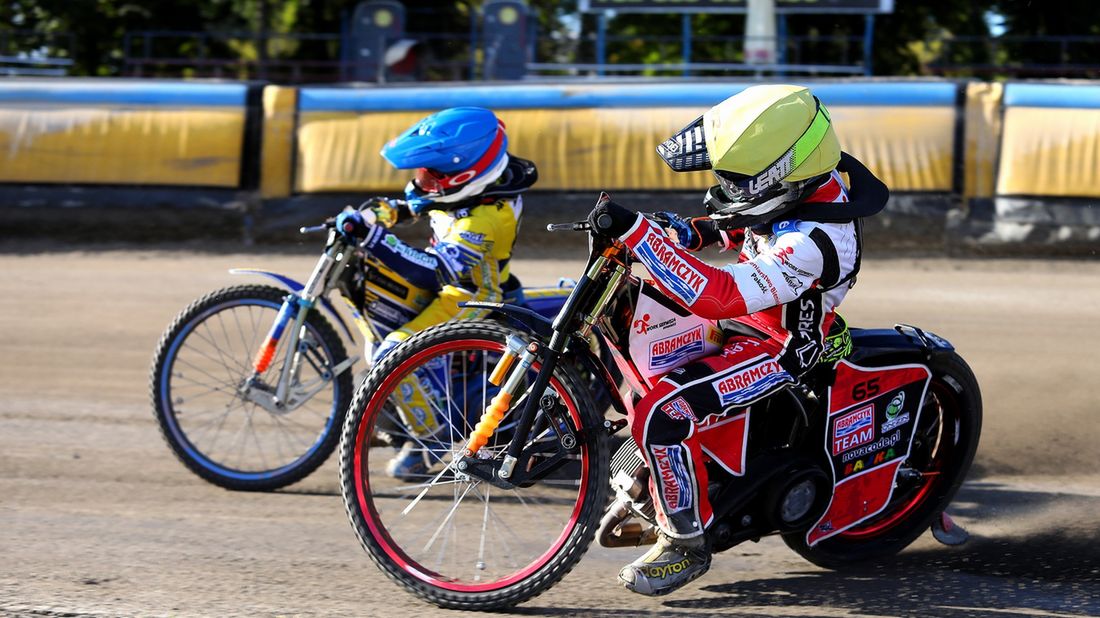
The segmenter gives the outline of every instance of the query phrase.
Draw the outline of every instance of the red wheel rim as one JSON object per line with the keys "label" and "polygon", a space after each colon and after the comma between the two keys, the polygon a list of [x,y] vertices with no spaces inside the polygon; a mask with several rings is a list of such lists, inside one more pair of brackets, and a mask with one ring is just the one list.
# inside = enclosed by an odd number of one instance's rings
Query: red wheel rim
{"label": "red wheel rim", "polygon": [[[474,584],[460,582],[425,567],[410,557],[393,541],[369,497],[369,484],[364,475],[364,445],[369,443],[368,437],[373,429],[374,420],[377,414],[364,414],[357,430],[354,451],[354,475],[358,505],[372,536],[391,559],[404,571],[433,586],[457,592],[470,593],[486,592],[501,589],[525,579],[543,567],[555,556],[574,530],[587,492],[588,458],[586,445],[582,442],[580,482],[576,502],[562,531],[548,549],[529,564],[506,576],[489,582]],[[417,353],[402,363],[386,377],[366,405],[368,410],[380,406],[396,384],[424,361],[430,358],[457,351],[503,352],[503,343],[478,339],[464,339],[437,344]],[[576,428],[581,426],[579,411],[572,397],[562,397]],[[556,377],[551,377],[551,386],[561,394],[569,393]],[[538,370],[540,364],[534,363],[532,370]]]}

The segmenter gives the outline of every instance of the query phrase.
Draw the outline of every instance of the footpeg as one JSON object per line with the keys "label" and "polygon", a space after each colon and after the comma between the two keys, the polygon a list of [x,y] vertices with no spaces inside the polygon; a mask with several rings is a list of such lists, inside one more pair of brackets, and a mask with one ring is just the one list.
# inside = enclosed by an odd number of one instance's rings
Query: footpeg
{"label": "footpeg", "polygon": [[955,522],[945,511],[934,520],[931,527],[931,531],[934,538],[943,545],[952,546],[958,546],[967,542],[970,537],[969,533]]}

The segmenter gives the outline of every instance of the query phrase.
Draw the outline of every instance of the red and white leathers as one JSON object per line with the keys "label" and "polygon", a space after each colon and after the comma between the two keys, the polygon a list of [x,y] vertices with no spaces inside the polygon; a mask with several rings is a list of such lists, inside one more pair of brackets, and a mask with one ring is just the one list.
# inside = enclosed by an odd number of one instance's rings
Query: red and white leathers
{"label": "red and white leathers", "polygon": [[[861,232],[859,223],[826,223],[786,220],[742,232],[722,232],[725,249],[742,242],[738,263],[719,268],[706,264],[669,239],[658,225],[639,216],[632,228],[620,237],[652,274],[659,288],[694,314],[723,322],[729,336],[721,353],[693,361],[668,373],[635,406],[630,420],[632,432],[648,463],[660,528],[671,538],[690,538],[703,533],[713,516],[706,492],[707,474],[704,462],[708,457],[734,474],[743,474],[744,441],[748,436],[749,405],[794,382],[815,364],[823,349],[824,338],[860,264]],[[848,202],[847,193],[839,174],[835,172],[806,202]],[[712,429],[726,441],[740,440],[733,462],[709,448],[706,433]]]}

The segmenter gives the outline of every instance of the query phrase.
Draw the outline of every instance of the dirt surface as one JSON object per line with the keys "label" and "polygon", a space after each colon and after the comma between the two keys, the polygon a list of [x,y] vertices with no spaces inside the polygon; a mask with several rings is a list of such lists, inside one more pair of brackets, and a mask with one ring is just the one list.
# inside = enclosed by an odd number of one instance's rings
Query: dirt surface
{"label": "dirt surface", "polygon": [[[264,494],[231,493],[205,483],[183,468],[163,443],[149,411],[147,373],[155,341],[178,310],[203,292],[247,280],[226,275],[230,266],[263,267],[304,279],[313,264],[313,256],[280,254],[214,254],[179,251],[78,251],[42,254],[10,251],[0,255],[0,326],[4,335],[0,385],[0,614],[76,616],[225,615],[459,615],[422,604],[388,582],[360,550],[343,511],[334,461],[286,491]],[[974,471],[952,510],[976,537],[963,548],[943,548],[926,535],[887,566],[839,575],[805,563],[774,537],[718,555],[711,573],[673,596],[655,600],[632,595],[616,585],[614,573],[638,551],[594,548],[562,584],[518,609],[531,615],[697,615],[904,616],[1100,615],[1100,476],[1091,475],[1100,452],[1095,389],[1100,340],[1091,322],[1100,315],[1100,263],[915,260],[870,260],[842,310],[853,326],[920,325],[954,342],[983,385],[985,425]],[[531,285],[580,274],[576,260],[517,261],[517,273]]]}

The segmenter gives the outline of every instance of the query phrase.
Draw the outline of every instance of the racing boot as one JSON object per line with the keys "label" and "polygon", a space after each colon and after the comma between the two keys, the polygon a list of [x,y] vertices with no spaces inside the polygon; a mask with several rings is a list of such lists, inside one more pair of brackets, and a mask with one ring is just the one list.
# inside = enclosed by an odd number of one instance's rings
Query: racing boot
{"label": "racing boot", "polygon": [[387,463],[386,474],[405,482],[426,482],[432,469],[443,462],[451,450],[449,446],[434,440],[406,440],[395,457]]}
{"label": "racing boot", "polygon": [[618,577],[625,587],[634,592],[649,596],[658,596],[667,594],[676,590],[707,572],[711,564],[711,554],[702,535],[687,539],[674,539],[661,534],[657,542],[649,552],[622,568]]}

